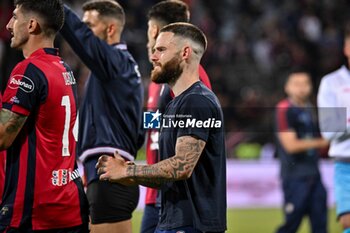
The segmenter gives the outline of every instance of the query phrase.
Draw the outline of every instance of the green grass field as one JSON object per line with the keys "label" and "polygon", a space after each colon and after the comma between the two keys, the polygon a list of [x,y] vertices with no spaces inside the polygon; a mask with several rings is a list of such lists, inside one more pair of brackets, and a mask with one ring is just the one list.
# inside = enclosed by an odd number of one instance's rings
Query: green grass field
{"label": "green grass field", "polygon": [[[228,221],[228,229],[227,233],[257,233],[255,232],[264,233],[274,233],[276,229],[282,222],[282,213],[280,209],[232,209],[228,211],[227,219]],[[342,232],[339,224],[336,221],[335,212],[333,209],[329,211],[329,215],[328,228],[330,233],[340,233]],[[140,225],[142,216],[142,212],[138,211],[134,213],[133,220],[133,232],[138,233],[140,229]],[[309,228],[308,219],[304,219],[301,227],[297,233],[307,233],[311,232]]]}

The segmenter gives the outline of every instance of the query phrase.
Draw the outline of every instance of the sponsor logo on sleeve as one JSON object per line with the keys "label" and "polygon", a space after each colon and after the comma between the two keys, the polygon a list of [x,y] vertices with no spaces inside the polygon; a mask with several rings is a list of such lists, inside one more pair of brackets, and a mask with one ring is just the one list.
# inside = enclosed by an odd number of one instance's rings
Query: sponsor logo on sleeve
{"label": "sponsor logo on sleeve", "polygon": [[13,96],[10,100],[10,104],[11,103],[19,104],[20,102],[17,96]]}
{"label": "sponsor logo on sleeve", "polygon": [[7,214],[9,212],[9,208],[6,206],[2,207],[2,209],[0,211],[0,215],[4,215],[3,216]]}
{"label": "sponsor logo on sleeve", "polygon": [[11,89],[17,90],[15,89],[20,89],[25,92],[28,93],[30,93],[34,91],[34,86],[35,88],[33,81],[29,78],[23,75],[15,75],[11,77],[8,86]]}

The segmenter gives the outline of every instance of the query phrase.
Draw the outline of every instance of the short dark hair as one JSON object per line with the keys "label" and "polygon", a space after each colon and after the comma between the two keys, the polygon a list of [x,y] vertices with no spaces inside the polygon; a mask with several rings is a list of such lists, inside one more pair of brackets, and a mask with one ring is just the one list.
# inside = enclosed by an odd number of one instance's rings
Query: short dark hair
{"label": "short dark hair", "polygon": [[165,0],[167,1],[162,1],[156,4],[149,10],[148,15],[148,19],[155,19],[161,21],[165,24],[168,24],[178,22],[189,22],[189,8],[187,4],[179,0]]}
{"label": "short dark hair", "polygon": [[299,74],[307,74],[307,77],[308,75],[311,80],[311,74],[310,70],[306,67],[302,66],[294,66],[290,68],[288,72],[286,78],[285,76],[284,84],[288,84],[287,83],[292,75]]}
{"label": "short dark hair", "polygon": [[62,0],[15,0],[14,3],[15,6],[21,6],[24,12],[32,12],[37,14],[44,20],[43,25],[41,25],[43,32],[47,35],[54,35],[62,28],[64,21],[64,9]]}
{"label": "short dark hair", "polygon": [[84,12],[85,11],[95,10],[103,17],[112,17],[118,20],[123,26],[125,23],[125,15],[123,7],[118,3],[116,1],[108,0],[92,0],[85,3],[84,3],[82,8]]}
{"label": "short dark hair", "polygon": [[198,27],[194,25],[189,23],[178,22],[176,23],[168,24],[160,30],[160,33],[165,32],[170,32],[174,33],[175,36],[178,36],[189,39],[198,44],[203,48],[203,54],[207,47],[207,40],[205,35]]}
{"label": "short dark hair", "polygon": [[288,72],[288,76],[290,76],[294,74],[301,73],[305,73],[309,75],[310,75],[310,72],[308,68],[304,66],[294,66],[290,68]]}

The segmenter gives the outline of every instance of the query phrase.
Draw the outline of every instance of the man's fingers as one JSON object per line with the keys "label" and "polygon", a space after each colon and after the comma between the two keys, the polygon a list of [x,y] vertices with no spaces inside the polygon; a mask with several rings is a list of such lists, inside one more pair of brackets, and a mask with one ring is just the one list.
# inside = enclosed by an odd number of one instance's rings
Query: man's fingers
{"label": "man's fingers", "polygon": [[104,169],[106,168],[104,166],[100,166],[99,168],[98,166],[97,173],[99,175],[100,175],[106,172],[105,171]]}
{"label": "man's fingers", "polygon": [[103,155],[99,157],[98,161],[95,166],[95,168],[99,168],[100,167],[105,166],[105,162],[107,162],[108,158],[108,156],[104,155]]}
{"label": "man's fingers", "polygon": [[108,177],[107,173],[103,173],[105,174],[100,175],[99,179],[102,180],[109,180],[109,175]]}
{"label": "man's fingers", "polygon": [[124,162],[125,161],[123,157],[117,152],[119,151],[115,151],[114,154],[114,158],[118,160],[119,161],[123,161]]}
{"label": "man's fingers", "polygon": [[101,156],[100,156],[98,161],[105,162],[108,160],[109,156],[107,155],[103,155]]}
{"label": "man's fingers", "polygon": [[135,165],[135,162],[131,161],[126,161],[126,164],[129,165]]}

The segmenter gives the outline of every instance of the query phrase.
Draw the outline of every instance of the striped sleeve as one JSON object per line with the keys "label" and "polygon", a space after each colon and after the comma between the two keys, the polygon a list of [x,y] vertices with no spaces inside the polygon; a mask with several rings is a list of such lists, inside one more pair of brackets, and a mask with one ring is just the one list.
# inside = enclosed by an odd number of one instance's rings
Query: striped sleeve
{"label": "striped sleeve", "polygon": [[38,106],[38,101],[41,101],[43,96],[40,95],[44,89],[41,81],[45,76],[42,71],[32,64],[27,61],[19,63],[12,72],[6,87],[3,98],[3,107],[15,113],[23,115],[28,116],[35,106]]}

